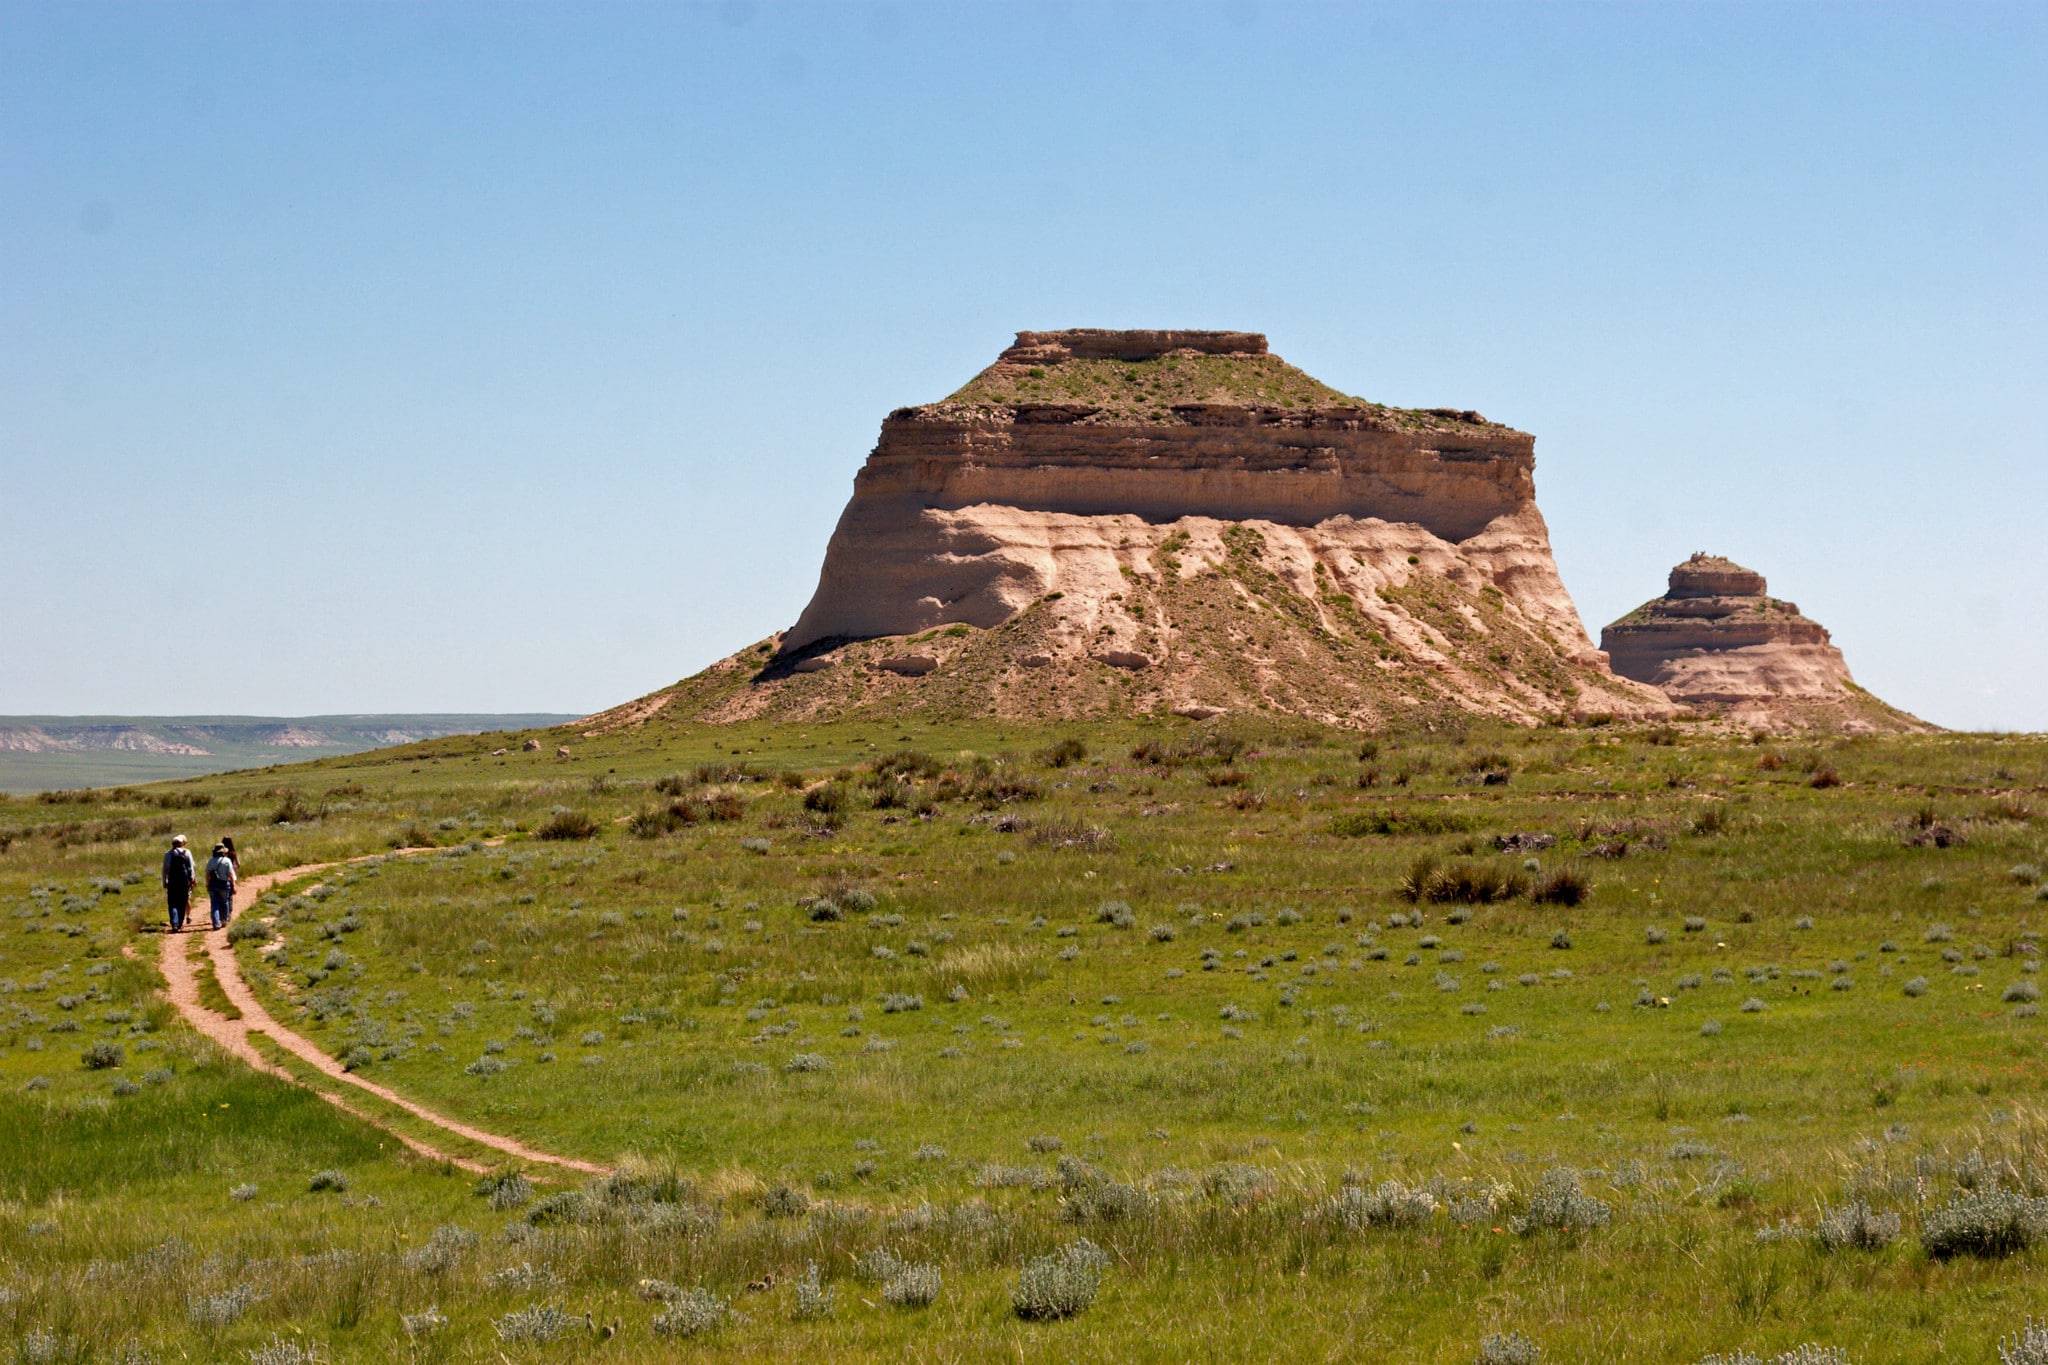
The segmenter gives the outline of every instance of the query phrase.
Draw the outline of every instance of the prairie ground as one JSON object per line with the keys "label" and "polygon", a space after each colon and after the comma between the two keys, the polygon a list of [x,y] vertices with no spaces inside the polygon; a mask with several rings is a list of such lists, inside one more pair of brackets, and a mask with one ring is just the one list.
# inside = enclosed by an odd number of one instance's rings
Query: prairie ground
{"label": "prairie ground", "polygon": [[[2048,1121],[2037,971],[2048,846],[2048,741],[2019,737],[1757,740],[1669,728],[1427,730],[1372,739],[1294,724],[715,727],[656,721],[607,735],[496,735],[0,808],[0,1319],[20,1360],[768,1359],[1475,1360],[1690,1362],[1819,1342],[1858,1362],[1989,1361],[2048,1299]],[[361,859],[279,889],[241,920],[236,959],[269,1010],[369,1079],[476,1126],[619,1169],[589,1185],[545,1166],[476,1177],[408,1154],[392,1135],[222,1057],[163,1000],[156,861],[174,826],[203,847],[232,832],[253,871]],[[364,1112],[459,1156],[481,1154],[414,1118],[364,1102]]]}

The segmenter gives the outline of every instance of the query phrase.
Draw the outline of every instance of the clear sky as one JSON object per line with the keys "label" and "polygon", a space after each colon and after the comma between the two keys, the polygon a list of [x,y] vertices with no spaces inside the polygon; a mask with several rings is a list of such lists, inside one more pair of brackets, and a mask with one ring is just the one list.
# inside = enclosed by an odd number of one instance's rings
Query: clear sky
{"label": "clear sky", "polygon": [[887,410],[956,388],[1024,327],[1242,327],[1338,388],[1394,404],[1467,406],[1537,434],[1538,486],[1564,576],[1591,630],[1661,590],[1669,566],[1699,548],[1734,556],[1834,632],[1860,682],[1947,726],[2048,729],[2048,6],[1188,4],[0,5],[0,713],[594,709],[658,687],[793,621],[814,586],[825,540]]}

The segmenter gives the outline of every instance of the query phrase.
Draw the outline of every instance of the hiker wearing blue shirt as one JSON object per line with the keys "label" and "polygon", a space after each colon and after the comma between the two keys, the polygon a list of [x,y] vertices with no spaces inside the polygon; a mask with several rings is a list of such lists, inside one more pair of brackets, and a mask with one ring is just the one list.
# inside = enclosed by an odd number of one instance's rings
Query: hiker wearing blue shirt
{"label": "hiker wearing blue shirt", "polygon": [[211,915],[211,926],[215,931],[224,928],[231,918],[233,895],[236,883],[236,865],[230,849],[224,844],[216,844],[206,869]]}
{"label": "hiker wearing blue shirt", "polygon": [[162,882],[167,895],[170,932],[177,933],[183,931],[192,888],[198,877],[193,857],[187,846],[187,837],[181,834],[175,836],[163,859],[161,872]]}

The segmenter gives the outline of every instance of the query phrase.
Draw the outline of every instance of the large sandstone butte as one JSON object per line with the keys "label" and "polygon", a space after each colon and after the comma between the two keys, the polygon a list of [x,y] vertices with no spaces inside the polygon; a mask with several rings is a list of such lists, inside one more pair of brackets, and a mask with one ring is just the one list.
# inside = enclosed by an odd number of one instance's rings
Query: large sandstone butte
{"label": "large sandstone butte", "polygon": [[792,629],[661,693],[595,719],[602,724],[634,721],[656,713],[719,720],[905,711],[1027,719],[1168,710],[1196,716],[1263,709],[1364,727],[1466,711],[1528,722],[1594,712],[1643,719],[1675,711],[1657,690],[1615,676],[1591,643],[1558,574],[1533,492],[1533,437],[1460,409],[1401,410],[1345,396],[1273,355],[1255,332],[1076,330],[1020,334],[995,362],[945,401],[891,412],[829,543],[816,593]]}
{"label": "large sandstone butte", "polygon": [[1702,551],[1672,569],[1667,594],[1642,605],[1603,630],[1602,643],[1616,673],[1655,686],[1674,701],[1743,724],[1773,729],[1830,729],[1848,732],[1889,731],[1924,732],[1934,728],[1878,700],[1854,683],[1844,659],[1825,628],[1802,615],[1795,604],[1768,597],[1763,575]]}

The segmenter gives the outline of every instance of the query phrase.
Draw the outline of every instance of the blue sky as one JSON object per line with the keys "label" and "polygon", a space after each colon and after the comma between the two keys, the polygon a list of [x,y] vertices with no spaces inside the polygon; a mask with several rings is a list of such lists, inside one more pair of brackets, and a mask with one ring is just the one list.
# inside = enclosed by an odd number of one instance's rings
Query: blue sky
{"label": "blue sky", "polygon": [[843,5],[0,5],[0,713],[592,709],[654,689],[794,620],[813,587],[825,540],[887,410],[950,392],[1024,327],[1173,326],[1262,329],[1277,352],[1340,388],[1394,404],[1470,406],[1538,435],[1538,488],[1564,575],[1591,630],[1661,590],[1668,566],[1699,548],[1735,556],[1833,630],[1860,682],[1948,726],[2048,729],[2048,427],[2048,6]]}

